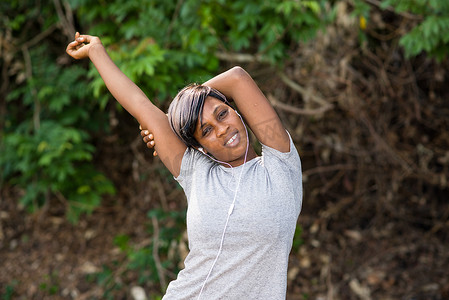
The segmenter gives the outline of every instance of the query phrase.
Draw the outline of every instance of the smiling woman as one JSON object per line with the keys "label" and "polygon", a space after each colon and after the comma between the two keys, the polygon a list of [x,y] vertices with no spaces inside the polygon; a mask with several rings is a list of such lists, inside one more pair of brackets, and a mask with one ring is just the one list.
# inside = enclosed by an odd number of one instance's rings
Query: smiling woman
{"label": "smiling woman", "polygon": [[173,130],[184,143],[189,147],[193,147],[197,149],[201,147],[203,152],[208,153],[220,161],[226,162],[232,166],[237,166],[243,163],[243,158],[249,149],[249,159],[255,158],[256,154],[254,150],[247,147],[249,144],[246,129],[240,116],[229,104],[225,96],[220,92],[208,86],[202,85],[190,85],[179,92],[170,105],[168,113],[170,126]]}
{"label": "smiling woman", "polygon": [[[238,66],[218,75],[201,85],[191,85],[181,90],[171,103],[167,116],[149,100],[141,90],[119,70],[109,57],[99,38],[77,33],[74,42],[69,44],[66,51],[74,58],[90,58],[96,67],[109,90],[125,109],[137,119],[144,129],[142,134],[147,145],[154,146],[162,161],[183,188],[188,201],[187,224],[190,251],[185,261],[185,267],[169,285],[164,299],[286,299],[288,257],[302,203],[302,182],[300,158],[292,141],[276,113],[249,74]],[[262,145],[262,155],[258,156],[249,144],[247,131],[244,119]],[[229,105],[227,99],[233,99],[242,116]],[[150,141],[150,132],[154,141]]]}
{"label": "smiling woman", "polygon": [[179,92],[170,105],[168,113],[170,125],[179,138],[188,146],[193,146],[197,147],[201,146],[193,136],[198,120],[201,122],[203,106],[207,97],[213,97],[225,103],[227,103],[226,97],[218,91],[210,87],[194,84],[193,84],[186,87]]}
{"label": "smiling woman", "polygon": [[[194,136],[204,148],[208,152],[220,161],[226,161],[233,166],[237,166],[243,164],[242,159],[246,151],[248,143],[248,139],[244,125],[237,113],[227,105],[209,96],[204,104],[202,120],[197,126]],[[251,147],[251,159],[257,155]]]}

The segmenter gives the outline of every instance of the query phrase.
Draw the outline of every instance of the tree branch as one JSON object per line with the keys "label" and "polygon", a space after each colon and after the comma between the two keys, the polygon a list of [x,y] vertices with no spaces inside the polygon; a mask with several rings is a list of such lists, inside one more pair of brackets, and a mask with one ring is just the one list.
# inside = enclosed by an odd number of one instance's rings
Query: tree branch
{"label": "tree branch", "polygon": [[300,115],[316,115],[323,114],[327,111],[331,109],[332,107],[331,105],[327,106],[323,106],[319,108],[315,109],[304,109],[292,106],[288,104],[283,103],[275,98],[272,94],[268,94],[267,97],[273,107],[295,114]]}
{"label": "tree branch", "polygon": [[153,233],[153,247],[152,251],[154,262],[155,260],[156,267],[160,281],[161,290],[165,293],[166,286],[166,282],[164,273],[165,273],[161,263],[160,260],[158,253],[159,241],[159,226],[157,218],[154,216],[152,216],[152,223],[154,232]]}

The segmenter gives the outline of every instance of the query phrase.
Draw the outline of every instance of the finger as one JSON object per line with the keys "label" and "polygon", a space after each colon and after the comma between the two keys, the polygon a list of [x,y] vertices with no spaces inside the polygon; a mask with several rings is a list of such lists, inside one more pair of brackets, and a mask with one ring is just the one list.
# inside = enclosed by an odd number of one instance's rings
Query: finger
{"label": "finger", "polygon": [[78,40],[83,39],[81,40],[85,43],[90,43],[94,37],[95,36],[87,35],[80,35],[78,39]]}
{"label": "finger", "polygon": [[153,154],[154,157],[158,156],[158,155],[157,151],[154,151]]}
{"label": "finger", "polygon": [[72,42],[68,44],[68,47],[67,45],[66,51],[73,51],[77,50],[84,45],[79,42],[75,40],[75,41]]}
{"label": "finger", "polygon": [[72,56],[74,55],[74,53],[77,49],[76,50],[76,46],[70,45],[68,45],[66,49],[66,53]]}
{"label": "finger", "polygon": [[139,125],[139,130],[142,130],[142,127],[143,126]]}
{"label": "finger", "polygon": [[142,137],[144,137],[148,135],[149,134],[148,130],[142,130],[140,134],[141,134]]}
{"label": "finger", "polygon": [[148,136],[149,140],[154,140],[154,137],[152,133],[151,132]]}
{"label": "finger", "polygon": [[76,47],[78,44],[78,42],[76,41],[72,41],[74,42],[69,43],[67,47],[67,49],[71,49]]}

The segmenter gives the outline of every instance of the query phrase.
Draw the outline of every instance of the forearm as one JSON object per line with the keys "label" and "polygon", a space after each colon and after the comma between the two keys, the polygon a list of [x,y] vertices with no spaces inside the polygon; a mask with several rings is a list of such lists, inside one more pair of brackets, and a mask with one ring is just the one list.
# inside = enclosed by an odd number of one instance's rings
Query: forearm
{"label": "forearm", "polygon": [[186,149],[185,145],[175,134],[170,127],[167,116],[146,97],[139,87],[123,74],[110,58],[107,53],[98,37],[87,35],[80,35],[77,31],[74,41],[69,43],[66,49],[67,54],[76,59],[82,59],[89,58],[94,64],[112,95],[129,113],[135,117],[142,127],[153,133],[157,151],[161,159],[170,171],[175,177],[179,175],[183,155]]}
{"label": "forearm", "polygon": [[133,116],[140,121],[143,107],[148,105],[152,105],[146,96],[137,85],[132,82],[114,63],[107,53],[103,45],[99,44],[97,45],[93,45],[89,50],[89,57],[95,66],[106,85],[108,89],[117,101]]}

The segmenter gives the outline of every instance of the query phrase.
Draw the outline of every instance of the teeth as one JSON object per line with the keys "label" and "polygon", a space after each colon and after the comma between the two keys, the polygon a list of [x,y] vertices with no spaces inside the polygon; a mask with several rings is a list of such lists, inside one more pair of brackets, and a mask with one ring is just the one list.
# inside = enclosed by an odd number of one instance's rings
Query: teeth
{"label": "teeth", "polygon": [[232,143],[236,138],[237,137],[237,133],[229,139],[226,143],[226,145],[228,145]]}

